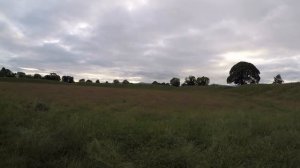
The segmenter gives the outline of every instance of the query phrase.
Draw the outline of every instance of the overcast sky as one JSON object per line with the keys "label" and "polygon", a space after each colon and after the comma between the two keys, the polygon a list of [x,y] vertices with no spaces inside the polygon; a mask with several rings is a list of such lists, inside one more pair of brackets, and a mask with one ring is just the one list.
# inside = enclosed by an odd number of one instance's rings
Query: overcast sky
{"label": "overcast sky", "polygon": [[230,68],[239,61],[248,61],[254,64],[261,72],[261,82],[267,83],[272,81],[274,76],[280,73],[285,81],[300,81],[300,0],[294,0],[83,0],[0,0],[0,66],[4,66],[14,71],[23,71],[27,73],[44,73],[55,72],[61,75],[73,75],[77,80],[81,78],[98,79],[103,82],[107,80],[120,79],[126,79],[136,82],[168,81],[173,77],[183,78],[188,75],[201,76],[207,76],[211,79],[211,83],[225,84]]}

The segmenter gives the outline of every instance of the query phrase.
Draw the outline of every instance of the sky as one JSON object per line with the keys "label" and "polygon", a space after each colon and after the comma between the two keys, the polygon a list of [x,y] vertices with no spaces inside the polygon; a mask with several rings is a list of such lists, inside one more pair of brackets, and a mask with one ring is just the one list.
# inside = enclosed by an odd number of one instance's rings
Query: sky
{"label": "sky", "polygon": [[21,71],[31,74],[37,73],[46,74],[53,72],[63,75],[72,75],[77,80],[82,78],[94,80],[98,79],[102,82],[107,81],[127,79],[132,82],[151,82],[155,80],[161,82],[168,82],[173,77],[178,77],[182,79],[189,75],[210,77],[211,83],[220,84],[225,84],[231,67],[240,61],[252,62],[261,72],[261,83],[271,83],[275,75],[280,74],[286,82],[293,82],[300,81],[300,0],[294,0],[84,0],[0,0],[0,65],[15,71]]}

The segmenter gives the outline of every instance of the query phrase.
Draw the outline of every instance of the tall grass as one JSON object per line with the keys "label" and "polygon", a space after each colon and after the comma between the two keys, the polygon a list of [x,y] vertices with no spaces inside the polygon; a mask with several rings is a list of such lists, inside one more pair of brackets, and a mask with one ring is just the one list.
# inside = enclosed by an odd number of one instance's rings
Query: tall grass
{"label": "tall grass", "polygon": [[300,85],[296,84],[279,86],[261,85],[236,88],[210,87],[206,88],[154,89],[115,88],[87,87],[62,85],[1,82],[0,89],[0,167],[6,168],[15,167],[41,168],[54,167],[86,168],[90,167],[109,168],[114,167],[127,168],[187,168],[218,167],[298,167],[300,163]]}

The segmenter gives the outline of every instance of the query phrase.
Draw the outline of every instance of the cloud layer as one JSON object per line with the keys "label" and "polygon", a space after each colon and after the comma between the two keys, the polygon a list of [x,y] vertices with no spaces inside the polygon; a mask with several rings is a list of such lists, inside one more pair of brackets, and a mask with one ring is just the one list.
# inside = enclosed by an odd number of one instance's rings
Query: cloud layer
{"label": "cloud layer", "polygon": [[300,1],[294,0],[223,0],[175,0],[89,0],[85,1],[77,0],[0,0],[0,65],[16,71],[24,71],[28,73],[43,73],[56,72],[62,75],[73,75],[76,79],[83,78],[106,80],[121,79],[128,79],[135,82],[168,81],[172,77],[184,77],[190,75],[210,77],[213,83],[225,84],[230,68],[239,61],[248,61],[254,63],[261,72],[262,82],[271,82],[279,72],[286,81],[300,81],[300,11],[296,8],[300,6]]}

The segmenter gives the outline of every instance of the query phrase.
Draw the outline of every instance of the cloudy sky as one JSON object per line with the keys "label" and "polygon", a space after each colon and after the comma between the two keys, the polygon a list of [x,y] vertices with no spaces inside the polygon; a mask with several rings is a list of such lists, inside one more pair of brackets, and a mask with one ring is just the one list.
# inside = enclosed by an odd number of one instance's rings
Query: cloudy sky
{"label": "cloudy sky", "polygon": [[138,82],[169,81],[171,77],[184,77],[190,75],[210,77],[212,83],[225,84],[230,68],[239,61],[248,61],[256,65],[261,72],[262,82],[267,83],[272,81],[274,76],[280,73],[285,81],[300,81],[300,0],[294,0],[83,0],[0,0],[0,66],[4,66],[14,71],[23,71],[27,73],[42,73],[56,72],[62,75],[73,75],[77,80],[80,78],[99,79],[103,82],[117,78]]}

